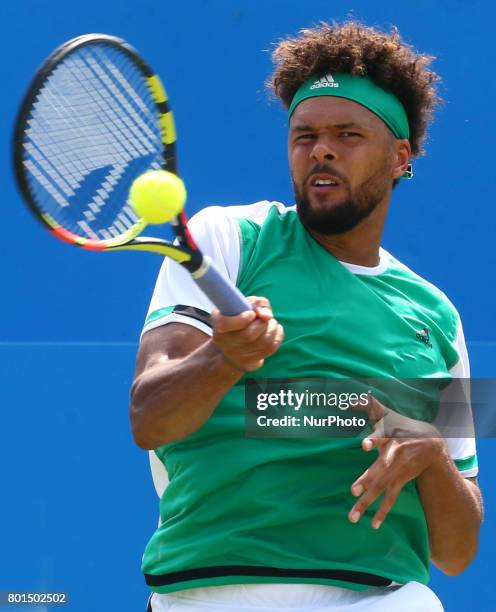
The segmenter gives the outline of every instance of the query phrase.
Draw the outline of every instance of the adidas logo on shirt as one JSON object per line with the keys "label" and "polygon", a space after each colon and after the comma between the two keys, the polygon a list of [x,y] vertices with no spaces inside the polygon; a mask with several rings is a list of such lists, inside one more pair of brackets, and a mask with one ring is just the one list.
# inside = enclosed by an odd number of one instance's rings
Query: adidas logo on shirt
{"label": "adidas logo on shirt", "polygon": [[311,87],[310,85],[310,90],[317,89],[324,87],[333,87],[337,88],[339,87],[339,83],[335,82],[331,74],[329,74],[322,77],[316,81],[314,83]]}
{"label": "adidas logo on shirt", "polygon": [[430,340],[430,338],[429,331],[427,327],[425,327],[416,333],[416,338],[430,348],[434,348]]}

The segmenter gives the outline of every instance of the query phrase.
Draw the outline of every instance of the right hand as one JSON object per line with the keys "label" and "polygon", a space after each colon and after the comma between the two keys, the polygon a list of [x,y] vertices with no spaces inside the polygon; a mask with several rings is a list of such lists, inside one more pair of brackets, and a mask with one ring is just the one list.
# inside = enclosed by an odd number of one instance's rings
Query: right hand
{"label": "right hand", "polygon": [[212,341],[221,351],[225,359],[230,365],[243,372],[256,370],[263,366],[265,359],[277,351],[284,338],[284,331],[282,327],[273,316],[270,304],[266,298],[251,296],[246,299],[253,305],[254,309],[250,311],[245,311],[235,316],[224,316],[216,309],[212,312],[211,319],[214,333]]}

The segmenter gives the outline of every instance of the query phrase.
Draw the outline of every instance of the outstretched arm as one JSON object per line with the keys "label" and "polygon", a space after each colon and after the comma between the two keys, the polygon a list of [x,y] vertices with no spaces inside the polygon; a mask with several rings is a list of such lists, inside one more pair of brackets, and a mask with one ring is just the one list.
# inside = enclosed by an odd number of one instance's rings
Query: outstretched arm
{"label": "outstretched arm", "polygon": [[244,372],[257,369],[263,365],[265,359],[277,350],[283,339],[283,330],[271,313],[269,302],[263,298],[248,298],[255,307],[255,311],[247,311],[234,317],[224,317],[217,310],[211,315],[214,333],[212,338],[195,328],[181,323],[173,323],[153,329],[144,334],[138,355],[136,373],[132,387],[130,413],[133,433],[136,443],[142,448],[151,449],[184,437],[194,432],[207,420],[226,393],[241,377]]}

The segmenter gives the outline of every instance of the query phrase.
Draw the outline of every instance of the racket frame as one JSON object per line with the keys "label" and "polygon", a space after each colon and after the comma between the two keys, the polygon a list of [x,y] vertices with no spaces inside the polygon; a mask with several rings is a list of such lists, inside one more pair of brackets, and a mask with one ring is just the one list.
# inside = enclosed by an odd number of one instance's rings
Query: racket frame
{"label": "racket frame", "polygon": [[176,155],[176,132],[173,116],[165,89],[159,77],[151,69],[134,48],[122,39],[104,34],[87,34],[75,38],[58,47],[45,61],[33,79],[22,102],[16,122],[13,145],[15,174],[19,188],[32,213],[53,235],[67,243],[92,251],[109,251],[132,250],[148,251],[172,258],[188,270],[199,287],[220,310],[223,314],[234,315],[253,308],[237,288],[228,281],[210,259],[201,253],[187,227],[187,216],[183,210],[170,221],[178,244],[157,238],[139,237],[147,224],[143,219],[139,219],[122,234],[109,239],[97,240],[80,236],[64,228],[45,212],[41,211],[31,191],[24,169],[24,137],[25,129],[34,101],[42,89],[45,82],[65,58],[76,51],[86,46],[97,44],[109,45],[124,53],[134,64],[142,74],[156,108],[157,116],[163,147],[163,169],[177,174]]}
{"label": "racket frame", "polygon": [[96,240],[77,235],[63,227],[49,214],[41,211],[31,191],[24,167],[24,131],[34,102],[49,77],[65,58],[83,47],[98,44],[104,44],[115,48],[126,55],[142,74],[156,108],[157,120],[160,125],[163,148],[163,169],[177,174],[176,153],[176,132],[173,116],[165,89],[160,79],[132,46],[121,38],[104,34],[84,34],[65,43],[52,52],[39,69],[29,86],[20,107],[14,132],[13,144],[15,177],[20,190],[33,215],[55,236],[67,243],[92,251],[121,250],[126,244],[128,249],[151,251],[166,254],[181,262],[191,260],[191,251],[198,249],[186,227],[187,217],[183,211],[170,223],[180,244],[179,248],[164,240],[156,238],[143,238],[135,241],[148,224],[141,218],[125,232],[113,238]]}

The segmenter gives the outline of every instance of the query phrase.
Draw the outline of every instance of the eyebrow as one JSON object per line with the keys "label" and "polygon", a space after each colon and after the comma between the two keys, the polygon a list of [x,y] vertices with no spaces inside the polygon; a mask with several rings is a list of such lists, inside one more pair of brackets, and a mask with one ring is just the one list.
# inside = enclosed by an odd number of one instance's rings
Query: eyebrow
{"label": "eyebrow", "polygon": [[[334,124],[331,127],[339,129],[348,129],[353,128],[362,130],[366,130],[367,128],[355,122],[348,122],[344,123]],[[297,125],[290,129],[295,132],[311,131],[316,130],[314,126],[303,124]]]}

